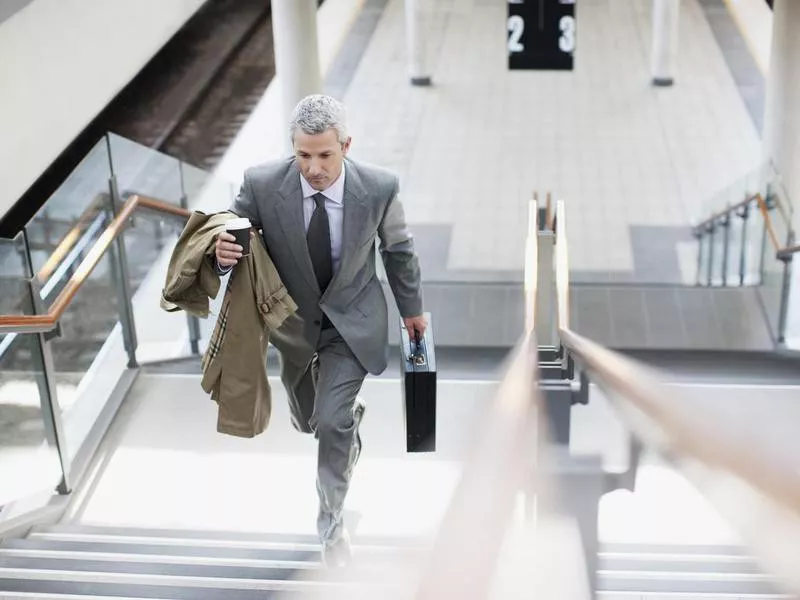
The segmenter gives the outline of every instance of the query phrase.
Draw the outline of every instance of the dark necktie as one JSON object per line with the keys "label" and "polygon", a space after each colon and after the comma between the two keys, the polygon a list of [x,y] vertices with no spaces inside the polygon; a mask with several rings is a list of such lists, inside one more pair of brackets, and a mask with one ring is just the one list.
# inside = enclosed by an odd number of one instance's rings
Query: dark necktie
{"label": "dark necktie", "polygon": [[330,232],[328,216],[325,207],[325,197],[320,192],[313,196],[316,206],[311,218],[307,232],[307,242],[312,264],[321,292],[325,291],[331,281],[333,273]]}

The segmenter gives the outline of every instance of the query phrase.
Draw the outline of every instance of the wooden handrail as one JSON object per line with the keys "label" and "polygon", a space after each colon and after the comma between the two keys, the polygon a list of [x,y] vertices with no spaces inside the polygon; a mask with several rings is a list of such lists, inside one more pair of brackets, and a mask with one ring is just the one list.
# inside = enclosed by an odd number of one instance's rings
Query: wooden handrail
{"label": "wooden handrail", "polygon": [[[568,305],[563,297],[559,299],[559,334],[563,347],[594,381],[608,392],[606,396],[616,407],[628,426],[640,440],[676,464],[681,471],[756,549],[763,562],[791,591],[800,592],[800,571],[796,567],[796,557],[800,555],[800,482],[795,465],[789,464],[785,457],[766,452],[754,439],[743,440],[740,433],[726,428],[726,421],[717,415],[703,414],[701,407],[676,402],[676,394],[667,389],[649,369],[572,331],[566,319]],[[559,207],[557,247],[557,288],[560,297],[568,291],[567,241],[563,231],[564,221],[563,207]],[[763,210],[765,204],[759,195],[759,204]]]}
{"label": "wooden handrail", "polygon": [[[781,245],[776,234],[772,220],[769,214],[769,210],[764,199],[758,194],[758,203],[760,211],[765,222],[768,237],[776,253],[776,258],[780,260],[789,260],[795,253],[800,252],[800,244]],[[781,204],[777,204],[782,215],[787,215]]]}
{"label": "wooden handrail", "polygon": [[786,246],[777,252],[777,258],[781,260],[785,260],[789,258],[794,254],[800,251],[800,244],[795,244]]}
{"label": "wooden handrail", "polygon": [[427,561],[414,600],[482,600],[486,598],[496,570],[495,560],[501,549],[518,492],[529,487],[536,470],[536,448],[538,443],[540,398],[536,383],[537,365],[537,347],[533,332],[526,332],[511,357],[506,372],[495,394],[491,409],[481,421],[480,435],[470,446],[470,452],[448,510],[443,519],[432,553]]}
{"label": "wooden handrail", "polygon": [[139,206],[163,213],[187,218],[191,215],[190,211],[155,199],[134,195],[124,203],[120,212],[102,233],[54,301],[45,315],[0,315],[0,332],[40,332],[54,329],[80,289],[102,258],[111,244],[124,229],[126,221]]}
{"label": "wooden handrail", "polygon": [[781,252],[782,246],[779,241],[775,232],[766,202],[760,194],[756,194],[756,198],[758,206],[764,220],[768,237],[776,252]]}
{"label": "wooden handrail", "polygon": [[[545,445],[546,429],[541,421],[544,406],[537,383],[538,365],[538,349],[534,331],[539,270],[538,258],[539,206],[535,194],[529,205],[527,251],[525,266],[525,332],[510,357],[489,411],[481,420],[480,433],[470,447],[470,454],[441,525],[433,550],[428,556],[414,596],[415,600],[439,600],[443,598],[457,598],[461,600],[483,600],[494,583],[497,572],[496,558],[506,543],[510,519],[519,492],[536,493],[537,520],[531,519],[522,527],[529,543],[546,544],[547,525],[541,517],[547,517],[547,505],[552,502],[552,482],[538,463],[538,448]],[[537,573],[544,566],[541,557],[532,556],[525,563],[525,581],[519,581],[520,591],[535,583],[537,597],[584,598],[588,596],[564,593],[564,577],[551,581]],[[561,552],[562,571],[566,568],[571,582],[580,577],[583,555],[576,544],[566,558]],[[546,551],[552,551],[567,540],[550,537],[553,544]]]}
{"label": "wooden handrail", "polygon": [[607,386],[657,423],[660,430],[668,435],[659,437],[646,435],[647,440],[653,446],[665,451],[688,454],[710,467],[723,469],[752,484],[785,507],[791,509],[800,520],[800,482],[793,468],[778,456],[767,461],[739,438],[731,439],[724,430],[724,422],[717,420],[703,422],[702,412],[694,410],[690,413],[673,400],[673,396],[650,370],[631,359],[608,349],[570,330],[563,330],[561,335],[565,345],[579,362]]}
{"label": "wooden handrail", "polygon": [[800,592],[800,571],[796,568],[800,547],[800,484],[795,464],[775,452],[768,453],[755,437],[743,438],[740,432],[726,427],[726,421],[715,414],[704,414],[701,406],[691,406],[677,402],[675,393],[668,391],[658,379],[635,361],[602,347],[570,330],[559,332],[565,348],[591,376],[594,382],[607,391],[606,397],[614,404],[628,427],[647,445],[677,466],[679,471],[702,493],[755,550],[763,565],[795,593]]}
{"label": "wooden handrail", "polygon": [[138,206],[144,208],[150,209],[160,213],[167,214],[187,219],[191,216],[191,211],[182,207],[144,196],[138,195],[134,196],[138,199]]}
{"label": "wooden handrail", "polygon": [[99,194],[86,208],[79,216],[77,221],[62,239],[37,274],[38,280],[43,283],[48,280],[61,262],[79,240],[87,223],[96,217],[99,212],[98,208],[98,204],[107,199],[105,195]]}
{"label": "wooden handrail", "polygon": [[[766,201],[760,193],[758,193],[735,205],[716,214],[695,227],[695,231],[701,231],[703,227],[713,222],[739,207],[756,200],[756,202],[765,224],[767,236],[776,254],[776,259],[785,260],[800,251],[800,244],[796,244],[785,246],[780,243]],[[777,205],[779,213],[781,214],[786,222],[790,222],[785,209],[780,202]]]}
{"label": "wooden handrail", "polygon": [[694,230],[701,233],[703,229],[715,223],[719,219],[729,214],[734,211],[747,205],[758,198],[761,194],[757,193],[747,197],[743,200],[715,213],[711,216],[694,226]]}

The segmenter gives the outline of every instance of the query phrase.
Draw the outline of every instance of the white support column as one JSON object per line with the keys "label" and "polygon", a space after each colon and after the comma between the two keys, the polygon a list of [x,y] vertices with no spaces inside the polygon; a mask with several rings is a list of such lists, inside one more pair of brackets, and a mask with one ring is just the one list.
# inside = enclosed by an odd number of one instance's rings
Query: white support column
{"label": "white support column", "polygon": [[676,59],[678,44],[678,30],[680,10],[680,0],[653,0],[653,40],[651,63],[652,81],[655,86],[671,86],[674,81],[676,66]]}
{"label": "white support column", "polygon": [[412,85],[419,86],[431,86],[431,77],[426,57],[427,53],[426,49],[427,39],[422,5],[425,0],[404,0],[409,77]]}
{"label": "white support column", "polygon": [[[775,0],[773,7],[773,32],[769,73],[767,77],[767,92],[763,136],[763,155],[766,161],[772,161],[781,178],[784,190],[794,209],[791,226],[795,233],[800,232],[800,211],[797,206],[800,201],[800,38],[797,34],[800,29],[800,3],[796,0]],[[784,343],[789,348],[800,349],[800,254],[795,254],[789,268],[791,275],[787,291],[788,297]],[[779,306],[771,306],[767,309],[773,314],[778,311]],[[770,251],[766,260],[773,260],[774,254]],[[781,218],[775,210],[773,219]],[[777,229],[782,232],[786,229],[782,225]],[[781,239],[783,245],[787,240]]]}
{"label": "white support column", "polygon": [[779,1],[774,3],[772,43],[770,64],[767,79],[767,90],[762,138],[764,159],[768,161],[773,160],[781,173],[791,178],[797,163],[791,148],[797,143],[800,131],[794,114],[800,106],[800,86],[793,84],[800,72],[800,39],[796,36],[794,28],[800,23],[800,5],[796,2]]}
{"label": "white support column", "polygon": [[322,92],[322,81],[319,61],[317,27],[317,0],[272,0],[271,6],[276,72],[282,94],[282,111],[283,121],[287,124],[286,147],[289,148],[288,135],[288,125],[292,112],[298,101],[308,95]]}

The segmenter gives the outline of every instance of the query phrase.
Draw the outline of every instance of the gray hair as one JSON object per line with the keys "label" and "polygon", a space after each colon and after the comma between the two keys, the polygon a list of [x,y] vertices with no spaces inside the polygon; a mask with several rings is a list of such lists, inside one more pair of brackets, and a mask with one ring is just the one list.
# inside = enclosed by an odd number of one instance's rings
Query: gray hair
{"label": "gray hair", "polygon": [[346,121],[346,110],[342,103],[330,96],[316,94],[307,96],[298,103],[292,113],[290,124],[290,136],[293,143],[298,128],[308,135],[318,135],[332,128],[336,131],[339,143],[345,143],[348,137]]}

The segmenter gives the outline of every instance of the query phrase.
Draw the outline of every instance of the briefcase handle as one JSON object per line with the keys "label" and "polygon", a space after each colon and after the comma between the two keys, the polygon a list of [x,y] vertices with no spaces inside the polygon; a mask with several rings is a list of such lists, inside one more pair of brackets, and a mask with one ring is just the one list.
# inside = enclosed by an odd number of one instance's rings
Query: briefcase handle
{"label": "briefcase handle", "polygon": [[427,363],[424,351],[424,340],[416,337],[416,335],[413,337],[409,336],[411,347],[411,353],[408,360],[414,363],[415,366],[423,366]]}

